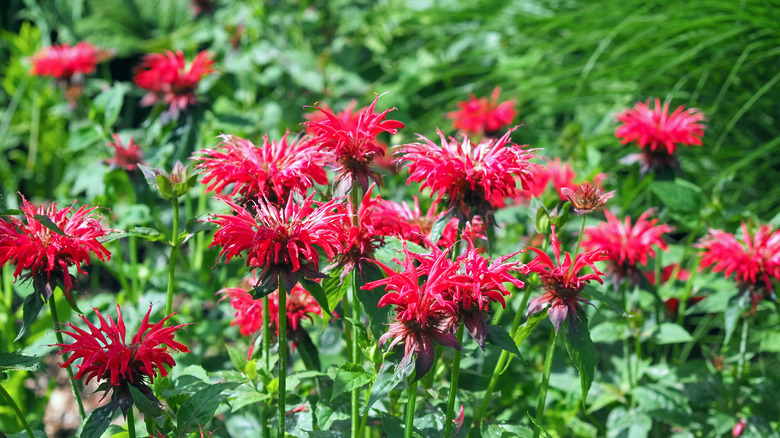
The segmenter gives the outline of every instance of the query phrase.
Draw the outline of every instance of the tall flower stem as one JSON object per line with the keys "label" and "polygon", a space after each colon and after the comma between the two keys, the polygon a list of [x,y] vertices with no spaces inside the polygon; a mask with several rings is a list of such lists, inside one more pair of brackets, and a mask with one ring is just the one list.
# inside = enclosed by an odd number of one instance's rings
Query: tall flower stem
{"label": "tall flower stem", "polygon": [[166,315],[170,315],[172,312],[173,299],[175,282],[175,271],[178,247],[179,227],[179,204],[178,197],[172,197],[173,215],[173,220],[171,240],[171,247],[169,265],[169,275],[167,292]]}
{"label": "tall flower stem", "polygon": [[262,325],[263,329],[262,336],[262,342],[263,356],[265,363],[265,368],[270,372],[271,368],[270,349],[270,329],[269,300],[267,294],[262,300],[263,311],[262,318]]}
{"label": "tall flower stem", "polygon": [[415,376],[411,376],[409,389],[404,431],[404,438],[413,438],[413,428],[415,408],[417,392],[418,381],[411,381]]}
{"label": "tall flower stem", "polygon": [[6,399],[7,405],[11,407],[14,411],[22,424],[27,433],[30,438],[36,438],[32,431],[23,414],[13,398],[5,389],[1,384],[0,386],[0,394]]}
{"label": "tall flower stem", "polygon": [[[455,350],[452,366],[452,371],[450,383],[450,388],[447,405],[447,409],[445,413],[444,438],[448,438],[452,436],[453,418],[454,415],[455,401],[458,385],[460,366],[462,351]],[[458,343],[462,345],[463,339],[464,324],[461,322],[457,331],[456,335]]]}
{"label": "tall flower stem", "polygon": [[[577,246],[576,247],[575,251],[572,255],[573,258],[577,258],[576,257],[579,252],[584,232],[586,215],[582,215],[582,222],[580,232],[578,236]],[[570,275],[573,270],[574,266],[574,263],[572,263],[569,269],[569,273]]]}
{"label": "tall flower stem", "polygon": [[[358,437],[360,428],[361,418],[359,406],[360,398],[360,388],[355,388],[351,390],[351,436]],[[360,305],[357,294],[359,286],[359,278],[358,269],[356,266],[352,272],[352,298],[353,304],[352,309],[352,319],[356,324],[360,317]],[[353,330],[352,337],[352,354],[354,363],[360,363],[360,352],[358,342],[358,330]]]}
{"label": "tall flower stem", "polygon": [[11,278],[12,276],[11,271],[9,266],[4,266],[2,269],[2,276],[4,299],[4,305],[6,312],[6,326],[5,330],[7,342],[7,351],[11,352],[14,351],[14,346],[15,318],[13,308],[13,303],[14,295]]}
{"label": "tall flower stem", "polygon": [[128,410],[127,417],[127,423],[129,438],[136,438],[135,423],[133,408],[132,407]]}
{"label": "tall flower stem", "polygon": [[279,331],[278,337],[279,355],[278,416],[278,422],[277,437],[281,438],[284,437],[285,429],[286,404],[285,406],[286,392],[287,352],[287,321],[286,304],[287,292],[284,287],[280,276],[278,289],[279,297],[278,311]]}
{"label": "tall flower stem", "polygon": [[[80,395],[71,365],[69,364],[66,369],[72,391],[78,406],[79,413],[83,421],[86,420],[86,416]],[[64,344],[63,336],[60,330],[59,323],[54,294],[52,294],[48,301],[53,322],[56,339],[59,344]],[[63,361],[67,361],[67,357],[63,354]]]}
{"label": "tall flower stem", "polygon": [[138,299],[138,294],[140,287],[138,274],[139,270],[138,266],[137,245],[137,240],[136,236],[129,236],[128,241],[130,265],[130,283],[132,292],[130,296],[131,304],[135,304]]}
{"label": "tall flower stem", "polygon": [[[542,384],[536,410],[536,424],[541,425],[543,420],[546,403],[546,399],[551,371],[557,337],[557,333],[554,327],[551,330],[549,341],[548,341],[544,367]],[[533,438],[539,438],[541,431],[540,426],[535,426],[534,431]]]}

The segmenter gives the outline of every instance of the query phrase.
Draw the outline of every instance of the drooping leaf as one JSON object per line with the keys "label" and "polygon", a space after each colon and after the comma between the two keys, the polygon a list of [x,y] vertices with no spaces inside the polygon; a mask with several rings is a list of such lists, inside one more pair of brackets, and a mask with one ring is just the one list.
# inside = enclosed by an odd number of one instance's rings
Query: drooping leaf
{"label": "drooping leaf", "polygon": [[224,382],[207,386],[194,394],[180,407],[177,413],[177,420],[176,429],[179,437],[184,437],[195,422],[203,424],[212,419],[214,413],[224,397],[221,395],[223,391],[233,389],[240,385],[240,383],[232,382]]}
{"label": "drooping leaf", "polygon": [[319,371],[321,367],[318,348],[313,342],[307,331],[302,331],[297,336],[296,340],[298,351],[304,364],[308,370]]}
{"label": "drooping leaf", "polygon": [[39,313],[44,304],[43,300],[39,292],[33,291],[25,298],[23,306],[23,319],[22,326],[19,333],[15,339],[17,341],[26,334],[30,327],[37,319]]}
{"label": "drooping leaf", "polygon": [[495,325],[489,325],[487,331],[487,341],[496,345],[502,349],[519,357],[521,356],[517,346],[508,332],[503,327]]}
{"label": "drooping leaf", "polygon": [[362,413],[365,414],[376,401],[383,398],[401,382],[409,378],[414,368],[414,361],[410,360],[403,364],[401,355],[391,350],[386,357],[377,374],[371,389],[369,400]]}
{"label": "drooping leaf", "polygon": [[33,216],[42,225],[57,234],[68,237],[62,230],[55,224],[53,222],[47,215],[41,214],[37,214]]}
{"label": "drooping leaf", "polygon": [[587,315],[583,312],[578,312],[579,317],[568,318],[570,322],[565,339],[566,346],[571,359],[575,366],[579,370],[582,393],[582,401],[585,406],[588,393],[594,378],[596,365],[595,358],[595,348],[590,336],[588,329],[588,322]]}
{"label": "drooping leaf", "polygon": [[338,367],[331,377],[334,382],[333,391],[330,400],[332,401],[341,394],[352,391],[354,389],[362,387],[373,380],[373,376],[365,371],[361,365],[354,363],[347,363],[339,367]]}
{"label": "drooping leaf", "polygon": [[163,240],[165,239],[165,235],[159,231],[155,229],[147,227],[135,227],[128,231],[110,234],[99,239],[98,239],[101,243],[105,243],[127,237],[139,237],[152,242]]}
{"label": "drooping leaf", "polygon": [[326,313],[329,317],[333,317],[330,305],[328,301],[328,297],[326,292],[320,284],[308,278],[303,278],[301,282],[302,286],[312,295],[318,303],[323,312],[323,317]]}
{"label": "drooping leaf", "polygon": [[133,385],[128,385],[134,404],[144,416],[156,417],[162,414],[161,404],[152,400]]}
{"label": "drooping leaf", "polygon": [[100,438],[111,423],[117,408],[113,403],[108,403],[92,411],[83,427],[80,437],[83,438]]}

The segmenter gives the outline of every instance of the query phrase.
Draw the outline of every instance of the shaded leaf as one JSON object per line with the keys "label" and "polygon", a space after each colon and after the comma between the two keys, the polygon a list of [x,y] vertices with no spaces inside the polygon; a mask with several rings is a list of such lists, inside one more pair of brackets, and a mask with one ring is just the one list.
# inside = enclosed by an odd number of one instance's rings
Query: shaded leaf
{"label": "shaded leaf", "polygon": [[308,278],[303,277],[301,282],[302,286],[312,295],[320,306],[323,312],[323,315],[327,314],[329,317],[333,317],[328,299],[327,293],[320,284]]}
{"label": "shaded leaf", "polygon": [[30,356],[24,355],[18,352],[12,352],[0,351],[0,369],[16,369],[20,370],[32,368],[40,362],[45,356]]}
{"label": "shaded leaf", "polygon": [[180,437],[185,436],[194,422],[203,424],[212,419],[214,413],[224,397],[220,396],[223,391],[233,389],[240,385],[240,383],[230,382],[224,382],[207,386],[190,397],[179,409],[177,413],[177,419],[176,430]]}
{"label": "shaded leaf", "polygon": [[565,343],[571,359],[575,366],[579,370],[582,392],[582,402],[585,406],[589,390],[593,381],[596,366],[595,357],[595,348],[590,336],[588,329],[588,322],[587,315],[583,312],[578,312],[579,317],[569,318],[569,327],[565,339]]}
{"label": "shaded leaf", "polygon": [[414,368],[414,361],[410,360],[405,364],[402,363],[402,356],[392,350],[386,357],[377,374],[371,389],[370,397],[363,411],[364,415],[376,401],[383,398],[391,391],[402,381],[408,379],[411,375]]}
{"label": "shaded leaf", "polygon": [[128,385],[134,403],[141,413],[142,413],[146,416],[155,417],[159,416],[163,413],[160,403],[150,399],[149,397],[145,395],[137,388],[133,385]]}
{"label": "shaded leaf", "polygon": [[373,380],[373,375],[366,372],[361,365],[354,363],[346,363],[336,369],[332,376],[334,382],[333,391],[330,400],[332,401],[338,396],[346,392],[350,392],[354,389],[362,387]]}
{"label": "shaded leaf", "polygon": [[440,239],[446,227],[454,216],[455,212],[455,208],[449,208],[447,212],[434,223],[431,229],[429,238],[432,242],[437,243]]}
{"label": "shaded leaf", "polygon": [[91,412],[84,425],[80,437],[83,438],[100,438],[111,423],[117,408],[113,403],[109,403],[98,408]]}
{"label": "shaded leaf", "polygon": [[521,356],[517,346],[508,332],[503,327],[495,325],[489,325],[487,329],[487,341],[496,345],[502,349],[519,357]]}
{"label": "shaded leaf", "polygon": [[57,234],[68,237],[57,225],[53,223],[49,216],[42,214],[37,214],[33,217],[42,225]]}
{"label": "shaded leaf", "polygon": [[23,306],[23,322],[19,333],[15,339],[17,341],[26,334],[32,324],[36,321],[44,302],[39,292],[33,291],[25,298]]}

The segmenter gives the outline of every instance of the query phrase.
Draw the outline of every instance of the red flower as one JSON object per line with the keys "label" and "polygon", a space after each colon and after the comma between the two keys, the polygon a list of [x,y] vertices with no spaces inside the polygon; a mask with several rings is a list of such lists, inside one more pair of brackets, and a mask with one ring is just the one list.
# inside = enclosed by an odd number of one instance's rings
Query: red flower
{"label": "red flower", "polygon": [[565,187],[561,188],[561,193],[565,195],[568,201],[570,201],[573,209],[580,215],[596,211],[603,210],[608,200],[614,196],[615,191],[607,192],[603,192],[601,188],[592,185],[586,181],[572,189]]}
{"label": "red flower", "polygon": [[746,423],[745,419],[741,419],[733,426],[732,431],[732,436],[736,438],[737,437],[739,437],[742,433],[746,425]]}
{"label": "red flower", "polygon": [[[442,217],[446,215],[445,210],[437,214],[438,202],[433,202],[425,214],[421,212],[418,199],[414,196],[414,203],[413,207],[404,201],[400,204],[394,201],[382,200],[375,210],[375,215],[381,225],[384,235],[395,235],[404,240],[413,242],[419,245],[427,245],[426,241],[420,237],[429,238],[434,224]],[[448,246],[452,245],[456,238],[458,219],[453,217],[444,229],[437,245]]]}
{"label": "red flower", "polygon": [[169,372],[164,368],[174,366],[175,362],[167,348],[181,352],[190,352],[186,346],[173,340],[175,332],[188,324],[165,327],[165,323],[172,315],[167,316],[159,322],[153,325],[148,322],[151,311],[151,305],[130,345],[126,345],[125,340],[126,331],[120,308],[117,304],[117,319],[115,323],[109,315],[107,320],[98,310],[94,309],[100,321],[99,328],[82,315],[78,315],[87,325],[88,331],[81,329],[70,323],[64,323],[74,331],[61,330],[75,340],[72,344],[55,344],[61,348],[60,355],[72,353],[60,367],[66,367],[78,359],[82,362],[77,366],[78,371],[74,378],[79,379],[86,378],[85,383],[89,383],[93,378],[106,381],[114,391],[113,400],[126,413],[132,404],[132,396],[127,385],[132,385],[139,389],[153,401],[157,401],[151,390],[145,383],[145,377],[152,383],[157,375],[166,376]]}
{"label": "red flower", "polygon": [[[578,319],[578,311],[584,311],[580,302],[591,304],[582,297],[580,293],[587,283],[593,280],[603,283],[601,277],[606,275],[597,269],[594,263],[608,259],[607,252],[598,249],[576,254],[573,263],[569,253],[564,251],[564,260],[561,264],[561,245],[557,238],[554,225],[552,225],[551,242],[555,256],[555,264],[544,251],[533,247],[527,248],[538,255],[527,266],[529,272],[538,273],[545,289],[544,294],[531,300],[528,306],[527,315],[535,314],[548,306],[548,315],[557,332],[560,326],[570,312]],[[590,267],[595,273],[579,275],[585,267]]]}
{"label": "red flower", "polygon": [[[49,207],[34,208],[22,195],[22,210],[25,221],[12,217],[6,219],[0,218],[0,266],[13,262],[16,267],[14,274],[15,280],[25,270],[29,270],[25,277],[32,278],[35,290],[47,300],[57,285],[61,286],[68,300],[72,302],[70,291],[74,288],[75,279],[68,271],[68,267],[74,265],[79,272],[86,273],[81,268],[81,263],[90,264],[90,252],[103,261],[110,260],[110,252],[97,240],[112,231],[103,229],[99,222],[101,218],[95,211],[96,207],[87,208],[83,206],[76,210],[71,206],[58,210],[55,203]],[[56,233],[42,224],[45,219],[37,219],[36,215],[43,216],[57,227],[63,234]]]}
{"label": "red flower", "polygon": [[668,102],[661,106],[660,99],[656,98],[654,108],[650,108],[649,99],[646,103],[637,102],[633,109],[628,109],[616,116],[623,124],[617,128],[615,135],[624,145],[636,140],[640,148],[648,148],[653,152],[665,147],[665,152],[670,155],[676,151],[678,144],[689,146],[702,144],[701,138],[705,126],[701,123],[704,119],[704,115],[695,108],[685,109],[681,105],[670,115]]}
{"label": "red flower", "polygon": [[326,107],[315,107],[326,117],[318,116],[312,116],[309,121],[305,123],[307,131],[315,133],[314,143],[322,150],[332,154],[337,172],[334,192],[335,196],[342,196],[349,192],[353,183],[357,182],[365,193],[369,186],[369,178],[379,184],[379,178],[370,168],[374,158],[385,154],[386,148],[377,140],[377,136],[384,131],[394,135],[405,125],[398,120],[385,120],[387,114],[396,108],[387,109],[380,113],[373,113],[379,97],[378,95],[369,106],[358,111],[356,121],[351,111],[352,106],[337,115]]}
{"label": "red flower", "polygon": [[516,198],[516,202],[523,203],[528,201],[533,197],[540,198],[546,190],[552,175],[548,167],[543,164],[537,163],[531,163],[529,168],[530,178],[528,178],[523,190],[518,190]]}
{"label": "red flower", "polygon": [[577,176],[568,162],[562,162],[560,158],[556,158],[553,160],[548,160],[547,168],[551,177],[553,185],[562,201],[566,201],[567,197],[563,190],[565,188],[576,190],[577,185],[573,182]]}
{"label": "red flower", "polygon": [[529,159],[533,153],[516,144],[510,143],[511,129],[498,140],[487,139],[474,146],[466,137],[461,144],[452,138],[448,141],[440,130],[441,147],[423,136],[419,137],[425,142],[401,145],[397,153],[399,162],[405,162],[410,172],[409,182],[419,182],[423,188],[429,188],[433,194],[438,194],[437,201],[445,195],[449,197],[450,205],[459,207],[456,213],[470,220],[472,209],[476,209],[477,213],[483,215],[495,208],[503,206],[505,197],[514,197],[517,193],[515,176],[519,178],[524,189],[531,176]]}
{"label": "red flower", "polygon": [[708,235],[694,246],[702,249],[701,268],[711,268],[712,272],[724,272],[725,277],[735,273],[736,282],[741,286],[750,289],[754,309],[763,295],[770,295],[773,291],[772,279],[776,280],[780,279],[780,230],[774,230],[768,225],[761,226],[755,234],[751,235],[745,223],[743,221],[741,240],[734,235],[718,230],[710,229]]}
{"label": "red flower", "polygon": [[493,91],[489,102],[485,96],[478,99],[472,94],[468,101],[458,103],[459,110],[447,114],[447,118],[453,119],[453,129],[459,129],[469,135],[476,135],[493,132],[503,128],[511,124],[517,114],[515,107],[516,101],[513,99],[499,104],[498,99],[500,92],[500,88],[496,87]]}
{"label": "red flower", "polygon": [[402,364],[408,364],[412,359],[412,354],[416,353],[415,367],[417,380],[428,372],[433,363],[434,355],[433,342],[460,350],[460,345],[449,329],[452,319],[457,312],[457,304],[444,298],[446,291],[460,284],[465,286],[465,277],[456,274],[457,266],[447,259],[446,251],[439,254],[426,268],[426,277],[415,265],[416,259],[408,251],[404,243],[405,258],[403,263],[396,259],[394,260],[404,268],[399,272],[395,272],[380,262],[375,262],[388,274],[387,278],[367,283],[363,288],[368,290],[385,285],[386,294],[379,301],[378,306],[395,305],[396,316],[387,333],[379,338],[380,347],[390,340],[389,350],[401,342],[404,346],[404,356]]}
{"label": "red flower", "polygon": [[222,141],[217,149],[204,149],[193,159],[199,161],[197,168],[205,169],[203,183],[208,184],[207,191],[221,192],[227,185],[234,184],[229,196],[241,195],[249,199],[265,197],[279,203],[287,199],[291,191],[295,190],[304,193],[316,184],[328,184],[327,176],[323,167],[327,156],[318,150],[308,137],[296,137],[288,141],[289,131],[278,141],[269,141],[266,135],[260,148],[247,140],[229,135],[221,135]]}
{"label": "red flower", "polygon": [[609,211],[605,211],[606,221],[601,223],[596,227],[587,227],[584,232],[583,247],[587,249],[601,249],[607,251],[612,262],[612,271],[620,278],[630,277],[633,283],[638,283],[640,273],[637,268],[637,264],[645,265],[648,261],[648,256],[655,256],[654,246],[666,251],[668,247],[662,238],[663,234],[675,230],[667,224],[657,225],[658,219],[647,220],[654,213],[654,209],[649,209],[641,215],[633,226],[631,218],[627,216],[623,222]]}
{"label": "red flower", "polygon": [[128,171],[132,171],[138,169],[138,164],[143,164],[142,161],[143,156],[142,151],[139,145],[134,143],[133,137],[131,137],[129,143],[125,146],[121,137],[117,134],[113,134],[114,141],[106,145],[114,149],[114,157],[106,160],[104,162],[114,168],[122,168]]}
{"label": "red flower", "polygon": [[149,106],[161,101],[169,106],[168,115],[175,117],[188,106],[196,104],[195,90],[197,85],[202,78],[214,71],[213,62],[205,51],[199,53],[187,68],[182,51],[171,52],[167,51],[163,54],[158,53],[145,55],[140,65],[136,69],[135,81],[138,86],[149,91],[141,101],[141,106]]}
{"label": "red flower", "polygon": [[299,276],[314,278],[325,277],[319,271],[319,251],[314,245],[320,248],[331,261],[336,254],[342,251],[345,239],[343,227],[344,213],[335,210],[336,199],[316,206],[312,195],[306,198],[299,204],[295,202],[291,193],[284,208],[278,208],[266,200],[257,200],[256,205],[256,215],[254,216],[244,208],[229,201],[223,200],[234,209],[234,214],[216,215],[208,220],[220,227],[215,234],[211,246],[222,246],[220,257],[224,255],[227,261],[247,250],[247,266],[261,268],[258,286],[265,291],[272,291],[277,288],[280,276],[286,290],[291,290],[297,282]]}
{"label": "red flower", "polygon": [[106,56],[88,42],[82,41],[72,47],[67,44],[56,45],[39,50],[31,59],[33,65],[30,74],[38,76],[50,76],[56,79],[68,80],[76,74],[90,74],[94,72],[97,64]]}

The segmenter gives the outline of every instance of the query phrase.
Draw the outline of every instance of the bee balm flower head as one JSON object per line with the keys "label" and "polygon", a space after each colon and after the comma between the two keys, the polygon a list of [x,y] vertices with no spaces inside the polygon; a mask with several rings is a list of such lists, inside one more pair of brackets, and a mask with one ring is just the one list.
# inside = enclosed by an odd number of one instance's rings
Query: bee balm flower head
{"label": "bee balm flower head", "polygon": [[161,102],[169,106],[166,113],[167,117],[177,117],[179,112],[196,103],[195,89],[202,78],[214,71],[213,62],[208,53],[204,51],[198,54],[187,68],[182,51],[171,52],[167,51],[163,54],[158,53],[145,55],[142,62],[136,69],[135,82],[139,87],[148,91],[141,101],[141,105],[148,106]]}
{"label": "bee balm flower head", "polygon": [[90,74],[94,72],[97,64],[108,56],[107,53],[99,50],[88,42],[82,41],[73,46],[66,44],[56,45],[39,50],[31,59],[33,65],[30,73],[37,76],[50,76],[56,79],[67,81],[76,74],[85,75]]}
{"label": "bee balm flower head", "polygon": [[459,110],[447,114],[447,118],[453,119],[453,127],[460,130],[468,135],[480,135],[484,133],[491,133],[497,131],[510,125],[516,116],[517,112],[514,99],[502,103],[498,103],[498,99],[501,90],[497,86],[492,93],[490,101],[485,96],[478,99],[472,94],[468,100],[457,104]]}

